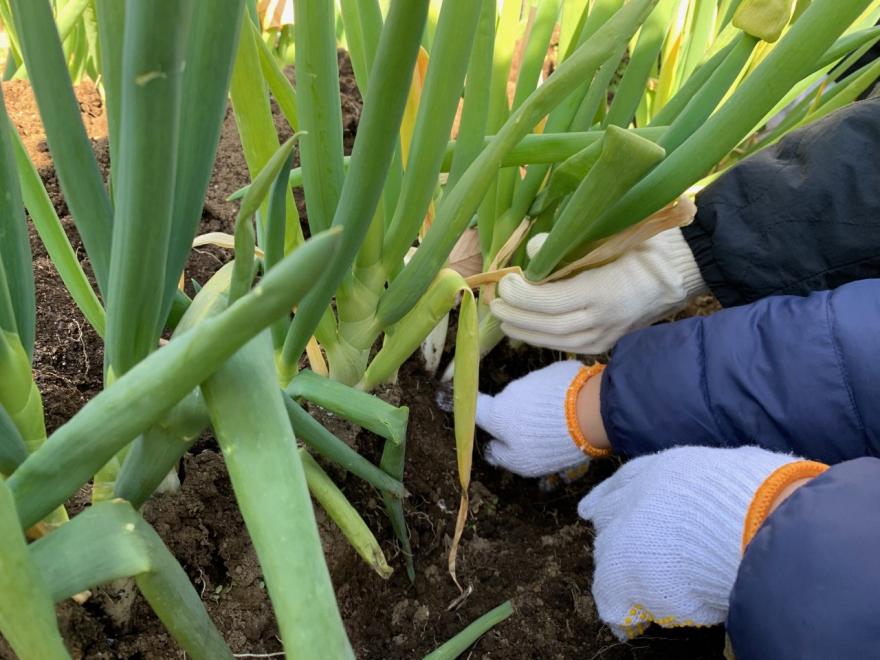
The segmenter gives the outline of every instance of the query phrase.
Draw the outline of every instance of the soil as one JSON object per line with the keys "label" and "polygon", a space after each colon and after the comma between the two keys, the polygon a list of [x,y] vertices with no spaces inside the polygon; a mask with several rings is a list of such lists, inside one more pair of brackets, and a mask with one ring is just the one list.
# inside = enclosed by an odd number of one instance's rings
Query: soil
{"label": "soil", "polygon": [[[379,392],[392,403],[409,405],[411,411],[405,482],[408,491],[407,512],[417,576],[411,585],[377,492],[329,463],[324,465],[372,528],[396,572],[384,582],[360,560],[320,510],[316,510],[340,608],[358,658],[417,658],[436,647],[482,614],[509,598],[514,600],[515,615],[479,640],[465,657],[484,658],[570,658],[603,659],[720,658],[723,647],[722,629],[665,631],[654,629],[635,641],[620,643],[598,619],[590,592],[592,529],[575,514],[578,498],[617,467],[614,462],[598,463],[583,480],[546,492],[535,483],[489,467],[479,456],[485,437],[480,436],[472,476],[470,516],[458,560],[458,578],[471,593],[465,600],[447,573],[447,557],[459,499],[451,416],[436,407],[437,383],[414,360],[401,371],[399,383]],[[257,560],[240,516],[216,441],[207,434],[181,462],[179,492],[154,497],[142,511],[189,575],[217,626],[236,654],[277,654],[282,647]],[[66,421],[101,389],[103,344],[75,307],[36,236],[32,231],[38,322],[34,366],[50,432]],[[83,606],[69,601],[57,606],[62,633],[74,658],[182,658],[182,653],[129,581],[97,588]],[[231,230],[236,206],[224,199],[249,180],[231,109],[227,114],[199,233]],[[23,137],[81,260],[89,268],[58,185],[28,83],[16,82],[3,84],[11,119]],[[502,345],[486,360],[481,379],[482,391],[497,392],[515,378],[561,357],[553,352]],[[92,86],[77,89],[83,117],[105,177],[109,164],[102,100]],[[370,460],[379,461],[381,439],[314,408],[312,413]],[[340,54],[341,87],[347,151],[354,141],[361,103],[347,58]],[[202,282],[231,257],[226,251],[208,247],[193,251],[186,276]],[[72,514],[88,505],[87,486],[69,502]],[[276,125],[282,140],[292,132],[275,107]],[[713,302],[704,299],[693,312],[711,311]],[[0,637],[0,659],[14,656]]]}

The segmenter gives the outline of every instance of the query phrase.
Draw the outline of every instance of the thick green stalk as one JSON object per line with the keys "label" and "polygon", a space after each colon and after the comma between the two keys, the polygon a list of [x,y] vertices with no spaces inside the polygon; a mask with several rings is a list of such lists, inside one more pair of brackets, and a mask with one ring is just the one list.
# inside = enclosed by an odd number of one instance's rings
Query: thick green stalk
{"label": "thick green stalk", "polygon": [[[550,113],[546,128],[555,131],[562,131],[568,129],[590,86],[594,72],[574,82],[574,92],[569,95]],[[580,48],[591,40],[596,31],[604,25],[623,5],[623,0],[594,0],[587,16],[583,27],[578,34],[577,48]],[[629,42],[630,38],[622,39],[615,44],[615,48],[608,53],[603,62],[612,57],[615,51],[619,50],[620,44]],[[565,58],[566,59],[573,55],[574,51]]]}
{"label": "thick green stalk", "polygon": [[854,101],[872,85],[877,82],[880,72],[880,60],[873,60],[845,78],[823,96],[821,104],[805,118],[805,123],[815,122],[835,111]]}
{"label": "thick green stalk", "polygon": [[163,304],[156,333],[161,332],[178,292],[177,286],[191,249],[191,244],[202,216],[202,212],[226,110],[235,52],[231,45],[238,42],[241,25],[243,0],[212,0],[209,12],[201,5],[194,11],[189,29],[188,42],[182,85],[185,92],[180,111],[180,131],[177,154],[176,179],[183,184],[175,186],[171,231],[165,272]]}
{"label": "thick green stalk", "polygon": [[247,25],[254,35],[254,43],[258,46],[261,70],[264,78],[281,111],[292,130],[297,131],[299,124],[295,91],[269,47],[259,34],[259,28],[250,20]]}
{"label": "thick green stalk", "polygon": [[393,572],[386,559],[377,540],[361,516],[341,491],[327,474],[305,449],[300,449],[299,452],[309,491],[341,531],[358,554],[364,559],[367,564],[383,578],[388,578]]}
{"label": "thick green stalk", "polygon": [[289,657],[334,658],[354,657],[337,607],[333,588],[325,561],[300,457],[280,392],[277,387],[270,337],[264,332],[246,345],[203,383],[202,387],[214,430],[223,453],[238,504],[256,551],[277,618],[285,651]]}
{"label": "thick green stalk", "polygon": [[860,48],[865,45],[876,43],[876,39],[880,39],[880,26],[864,29],[841,37],[826,53],[816,64],[816,69],[822,69],[835,63],[841,58],[853,51]]}
{"label": "thick green stalk", "polygon": [[671,202],[718,163],[727,153],[755,128],[758,123],[803,76],[805,71],[824,53],[869,4],[869,0],[815,0],[752,74],[747,77],[728,101],[659,166],[635,186],[593,223],[583,227],[578,240],[583,243],[605,237],[622,226],[637,222]]}
{"label": "thick green stalk", "polygon": [[249,293],[220,314],[204,321],[149,356],[95,397],[76,415],[54,433],[46,443],[23,463],[8,482],[14,494],[23,526],[28,527],[64,501],[118,451],[151,426],[159,422],[164,414],[222,364],[227,358],[259,332],[288,311],[308,290],[317,275],[333,257],[339,241],[339,229],[315,237],[286,257]]}
{"label": "thick green stalk", "polygon": [[[16,343],[20,345],[15,312],[7,274],[0,258],[0,331],[14,338]],[[30,362],[30,357],[26,355],[26,361]]]}
{"label": "thick green stalk", "polygon": [[[3,71],[2,78],[4,81],[11,80],[15,74],[17,69],[22,63],[20,58],[11,45],[6,51],[6,63]],[[4,29],[6,24],[4,21]]]}
{"label": "thick green stalk", "polygon": [[[526,135],[501,158],[504,166],[559,163],[568,159],[587,147],[601,141],[605,134],[605,130],[589,130],[591,131],[530,134]],[[653,127],[629,129],[633,133],[656,141],[667,127]],[[486,136],[484,144],[485,148],[490,145],[495,136]],[[451,142],[449,149],[457,149],[457,142]]]}
{"label": "thick green stalk", "polygon": [[117,167],[113,243],[107,311],[106,349],[115,374],[120,376],[156,348],[162,322],[163,294],[172,224],[182,96],[181,91],[189,22],[194,6],[192,0],[154,0],[129,3],[126,11],[122,81],[123,114],[121,118],[119,160]]}
{"label": "thick green stalk", "polygon": [[715,29],[715,17],[717,0],[694,0],[692,7],[692,13],[691,18],[683,45],[683,54],[680,60],[681,66],[678,79],[683,81],[687,80],[703,59],[714,37]]}
{"label": "thick green stalk", "polygon": [[0,0],[0,21],[3,25],[3,29],[7,36],[9,42],[8,57],[3,79],[7,80],[11,79],[16,70],[21,64],[23,60],[18,38],[9,4],[9,0]]}
{"label": "thick green stalk", "polygon": [[366,95],[368,88],[368,77],[374,61],[382,27],[382,16],[378,0],[340,0],[341,15],[344,25],[349,52],[357,83],[362,95]]}
{"label": "thick green stalk", "polygon": [[323,343],[327,356],[331,378],[347,385],[355,385],[365,369],[374,338],[370,330],[378,300],[385,286],[386,276],[382,263],[382,252],[385,229],[384,204],[378,206],[370,223],[367,233],[355,259],[350,277],[345,278],[336,293],[336,304],[339,320],[336,342]]}
{"label": "thick green stalk", "polygon": [[590,145],[560,164],[554,169],[542,191],[535,199],[529,210],[530,216],[537,218],[547,215],[553,216],[551,226],[555,221],[555,208],[564,201],[564,198],[578,187],[598,160],[602,152],[604,140]]}
{"label": "thick green stalk", "polygon": [[[518,35],[521,3],[512,2],[503,4],[494,41],[494,50],[492,58],[492,70],[488,102],[487,132],[494,133],[501,127],[510,115],[510,110],[507,89],[511,65]],[[491,248],[496,218],[510,203],[514,182],[515,172],[511,170],[501,170],[489,183],[477,215],[477,222],[481,245],[485,253],[487,246]]]}
{"label": "thick green stalk", "polygon": [[719,7],[719,12],[720,20],[717,31],[720,33],[732,20],[734,15],[742,1],[743,0],[721,0]]}
{"label": "thick green stalk", "polygon": [[[346,33],[349,37],[349,48],[356,80],[362,96],[367,97],[369,85],[369,78],[376,55],[383,26],[383,20],[379,0],[340,0],[341,13]],[[386,179],[382,198],[383,220],[389,222],[393,217],[400,194],[403,176],[403,166],[400,150],[396,148]]]}
{"label": "thick green stalk", "polygon": [[48,586],[38,566],[29,555],[27,543],[16,515],[15,503],[7,483],[0,480],[0,535],[3,539],[0,549],[0,631],[20,658],[37,658],[44,660],[69,659],[58,628],[53,605]]}
{"label": "thick green stalk", "polygon": [[[86,40],[84,24],[79,20],[73,27],[66,41],[61,33],[61,35],[68,62],[68,67],[72,81],[75,85],[79,85],[85,73],[86,62],[88,54],[88,44]],[[20,73],[26,72],[22,69]]]}
{"label": "thick green stalk", "polygon": [[669,154],[676,149],[706,121],[730,90],[746,65],[759,42],[759,38],[743,32],[736,38],[732,49],[724,60],[676,118],[658,142]]}
{"label": "thick green stalk", "polygon": [[487,126],[492,62],[495,34],[495,20],[497,4],[494,0],[481,0],[482,5],[467,72],[464,93],[464,101],[454,153],[450,153],[448,148],[443,171],[448,171],[447,188],[451,190],[483,147]]}
{"label": "thick green stalk", "polygon": [[531,280],[541,280],[549,275],[569,249],[580,225],[589,223],[618,200],[621,195],[664,159],[665,151],[661,146],[614,126],[609,126],[598,159],[572,195],[543,245],[529,264],[526,275]]}
{"label": "thick green stalk", "polygon": [[[486,237],[481,228],[481,244],[485,253],[492,259],[523,219],[545,179],[550,168],[540,164],[529,167],[524,178],[516,184],[513,196],[504,212],[497,219],[493,218],[491,235]],[[543,131],[564,133],[571,130],[579,108],[591,88],[590,80],[603,74],[602,64],[597,65],[598,72],[594,70],[583,76],[581,80],[573,80],[570,89],[574,89],[549,112]],[[578,44],[581,46],[591,39],[594,34],[622,6],[622,0],[598,0],[593,5],[588,16],[578,34]],[[603,64],[613,57],[620,50],[620,44],[630,41],[622,38],[615,45],[614,50],[608,52],[603,59]],[[480,207],[480,214],[486,212],[487,203],[485,199]]]}
{"label": "thick green stalk", "polygon": [[23,439],[16,425],[3,406],[0,404],[0,475],[8,476],[27,458],[28,452]]}
{"label": "thick green stalk", "polygon": [[[83,13],[89,4],[90,0],[69,0],[56,9],[55,21],[60,40],[63,45],[65,60],[69,62],[68,68],[74,84],[79,84],[85,63],[85,59],[88,54],[88,45],[85,41],[84,25],[79,21]],[[20,66],[21,61],[12,78],[28,80],[28,73],[25,67]]]}
{"label": "thick green stalk", "polygon": [[450,269],[443,269],[425,293],[401,321],[386,329],[386,335],[382,348],[371,361],[358,387],[363,390],[368,391],[395,378],[397,371],[418,348],[421,343],[454,306],[458,296],[468,286],[461,275]]}
{"label": "thick green stalk", "polygon": [[[95,0],[100,44],[101,73],[106,107],[109,149],[112,164],[119,163],[118,154],[122,107],[122,92],[123,38],[125,19],[125,3],[118,0]],[[111,168],[111,192],[115,187],[115,168]]]}
{"label": "thick green stalk", "polygon": [[471,0],[446,0],[442,7],[432,54],[420,100],[400,198],[385,238],[383,256],[386,273],[394,272],[417,236],[433,196],[450,132],[464,85],[464,81],[482,3]]}
{"label": "thick green stalk", "polygon": [[7,315],[0,312],[0,328],[17,334],[29,358],[32,356],[35,330],[35,293],[31,254],[14,152],[14,147],[17,136],[7,116],[4,98],[0,89],[0,267],[4,272],[9,298],[11,318],[2,318]]}
{"label": "thick green stalk", "polygon": [[[286,228],[286,200],[289,176],[294,154],[291,153],[279,171],[270,191],[266,224],[263,267],[266,273],[272,268],[283,258]],[[272,325],[273,345],[276,351],[280,353],[290,322],[289,315],[285,315]]]}
{"label": "thick green stalk", "polygon": [[[200,389],[196,388],[133,442],[125,455],[125,459],[113,485],[113,495],[128,500],[137,508],[147,500],[193,442],[210,423]],[[172,338],[180,337],[207,317],[218,314],[227,306],[226,293],[229,289],[234,263],[229,263],[220,269],[200,290],[198,295],[183,315]]]}
{"label": "thick green stalk", "polygon": [[164,415],[161,420],[138,437],[127,452],[114,484],[114,496],[127,500],[136,508],[142,506],[157,489],[179,460],[199,437],[209,424],[208,416],[200,390],[196,389]]}
{"label": "thick green stalk", "polygon": [[596,124],[601,118],[601,114],[604,113],[610,83],[618,70],[623,56],[626,51],[628,43],[624,42],[620,44],[614,53],[600,68],[595,75],[577,111],[570,124],[570,130],[587,130]]}
{"label": "thick green stalk", "polygon": [[558,49],[561,61],[566,59],[577,45],[579,36],[585,24],[589,9],[589,0],[564,0],[563,4]]}
{"label": "thick green stalk", "polygon": [[294,398],[303,398],[396,444],[402,443],[406,435],[409,412],[407,407],[396,407],[374,396],[351,388],[307,370],[297,375],[286,389],[287,393]]}
{"label": "thick green stalk", "polygon": [[[871,47],[872,41],[867,41],[839,62],[829,72],[828,68],[835,62],[827,62],[828,55],[838,47],[845,37],[846,31],[823,56],[818,62],[809,67],[807,75],[791,88],[756,125],[756,129],[762,126],[774,116],[802,96],[805,92],[818,83],[825,77],[833,78],[838,76],[855,64]],[[880,20],[880,3],[875,0],[871,5],[870,10],[863,13],[847,30],[851,33],[865,29]]]}
{"label": "thick green stalk", "polygon": [[[230,87],[230,96],[241,141],[250,176],[254,178],[280,147],[264,81],[261,74],[258,49],[253,28],[241,30]],[[288,192],[286,204],[285,254],[301,243],[303,236],[298,214],[292,194]],[[246,8],[243,21],[252,21]]]}
{"label": "thick green stalk", "polygon": [[[533,218],[549,212],[551,206],[558,203],[565,196],[574,191],[586,176],[601,154],[602,146],[602,141],[595,141],[580,151],[571,156],[555,167],[549,179],[529,210],[529,213]],[[627,129],[630,134],[658,143],[667,129],[666,127],[652,127],[643,129]]]}
{"label": "thick green stalk", "polygon": [[318,232],[329,227],[339,202],[344,178],[343,163],[342,118],[339,97],[338,69],[335,38],[334,3],[327,0],[294,0],[296,41],[297,51],[296,68],[297,74],[296,93],[300,127],[304,132],[300,147],[300,157],[303,164],[305,194],[309,225],[312,232]]}
{"label": "thick green stalk", "polygon": [[78,594],[93,586],[122,578],[134,577],[138,587],[169,632],[189,656],[199,660],[229,659],[233,657],[219,632],[210,619],[200,598],[183,569],[151,526],[143,520],[128,502],[118,499],[94,505],[67,524],[40,539],[29,547],[31,559],[50,587],[53,599],[57,602]]}
{"label": "thick green stalk", "polygon": [[0,380],[0,403],[14,422],[29,452],[33,452],[45,442],[46,436],[41,395],[33,379],[30,361],[21,343],[17,334],[0,328],[0,373],[4,374]]}
{"label": "thick green stalk", "polygon": [[84,12],[82,21],[83,31],[87,45],[85,50],[84,75],[88,75],[93,80],[98,80],[101,74],[99,33],[97,17],[96,0],[89,0]]}
{"label": "thick green stalk", "polygon": [[291,325],[283,350],[283,360],[288,365],[295,365],[333,295],[347,275],[369,228],[369,222],[376,210],[391,161],[409,88],[428,5],[427,0],[395,0],[391,6],[382,34],[352,156],[349,174],[346,178],[333,224],[345,228],[340,253],[300,306]]}
{"label": "thick green stalk", "polygon": [[725,61],[736,45],[735,41],[731,41],[727,46],[720,50],[698,68],[672,98],[651,117],[651,126],[668,126],[674,121],[692,99],[706,83],[721,64]]}
{"label": "thick green stalk", "polygon": [[[249,291],[256,272],[254,261],[256,237],[253,224],[253,217],[266,200],[281,171],[292,156],[297,137],[301,134],[295,134],[284,143],[267,162],[254,179],[241,203],[235,222],[234,235],[235,256],[228,295],[230,304]],[[278,252],[283,253],[283,243],[273,247]],[[274,233],[279,233],[277,228],[273,228]],[[282,227],[281,237],[283,241],[284,235]],[[282,215],[281,222],[285,221]]]}
{"label": "thick green stalk", "polygon": [[497,172],[505,154],[516,144],[552,109],[568,96],[579,81],[592,75],[602,62],[612,55],[621,40],[628,40],[653,8],[658,0],[633,0],[621,9],[569,58],[560,65],[559,69],[514,112],[489,145],[471,165],[456,187],[442,201],[432,227],[421,246],[400,276],[390,286],[380,303],[378,314],[380,325],[386,328],[399,320],[411,309],[442,267],[456,241],[466,228],[488,185]]}
{"label": "thick green stalk", "polygon": [[646,92],[648,80],[653,66],[656,62],[662,48],[674,12],[680,4],[680,0],[661,0],[646,21],[640,30],[637,43],[628,63],[624,74],[616,90],[613,101],[604,121],[604,125],[628,126]]}
{"label": "thick green stalk", "polygon": [[20,138],[15,133],[14,149],[23,200],[36,230],[54,266],[71,296],[86,319],[100,336],[104,337],[106,320],[104,309],[87,278],[83,269],[73,249],[37,171],[27,154]]}
{"label": "thick green stalk", "polygon": [[[387,491],[383,491],[382,496],[391,524],[400,545],[405,562],[407,574],[411,584],[415,579],[415,572],[412,551],[403,506],[403,500]],[[402,482],[404,476],[406,439],[397,445],[390,441],[386,441],[380,463],[382,470],[391,477]]]}
{"label": "thick green stalk", "polygon": [[[536,164],[550,164],[564,161],[584,148],[600,140],[604,134],[604,130],[592,130],[583,132],[549,132],[525,135],[519,143],[506,152],[502,159],[502,165],[506,167]],[[463,146],[460,140],[448,142],[440,172],[448,172],[453,165],[455,156]],[[667,127],[658,125],[650,127],[629,129],[636,133],[655,140]],[[288,183],[291,188],[302,187],[302,169],[298,167],[291,170]],[[494,136],[481,136],[473,149],[474,157],[493,140]],[[246,193],[250,186],[245,186],[228,197],[228,201],[240,200]],[[346,157],[344,162],[347,168],[350,164],[350,157]],[[454,187],[447,184],[448,189]]]}
{"label": "thick green stalk", "polygon": [[56,23],[60,38],[63,42],[74,29],[80,18],[88,5],[90,0],[68,0],[58,12],[56,19]]}
{"label": "thick green stalk", "polygon": [[485,614],[469,625],[454,637],[429,654],[425,656],[423,660],[453,660],[459,657],[472,645],[491,629],[511,616],[514,612],[511,600],[506,602]]}
{"label": "thick green stalk", "polygon": [[55,167],[63,192],[93,268],[100,290],[106,294],[110,267],[112,208],[90,143],[80,117],[78,103],[74,95],[62,49],[48,0],[10,0],[25,62],[37,101]]}
{"label": "thick green stalk", "polygon": [[562,0],[546,0],[538,4],[536,15],[530,31],[528,41],[523,53],[522,61],[517,80],[512,109],[519,107],[537,86],[544,64],[551,38],[561,10]]}
{"label": "thick green stalk", "polygon": [[376,488],[397,498],[404,498],[405,492],[402,484],[398,479],[394,479],[361,456],[349,446],[326,429],[288,395],[284,392],[284,400],[288,415],[295,433],[300,440],[323,456]]}

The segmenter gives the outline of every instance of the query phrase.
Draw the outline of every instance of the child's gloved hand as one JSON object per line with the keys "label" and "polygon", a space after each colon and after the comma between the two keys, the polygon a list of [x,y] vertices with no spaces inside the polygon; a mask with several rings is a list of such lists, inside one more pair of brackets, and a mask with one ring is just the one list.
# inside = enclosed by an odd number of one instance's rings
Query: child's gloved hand
{"label": "child's gloved hand", "polygon": [[476,424],[495,438],[488,444],[485,454],[487,462],[526,477],[538,477],[569,469],[587,462],[590,457],[578,444],[570,431],[571,425],[576,423],[573,409],[567,414],[566,405],[568,400],[575,397],[587,378],[587,370],[579,361],[564,361],[545,367],[509,384],[501,393],[495,396],[480,394],[477,403]]}
{"label": "child's gloved hand", "polygon": [[[491,311],[502,323],[502,329],[510,337],[537,346],[585,354],[598,354],[609,350],[621,336],[634,329],[646,326],[683,306],[690,297],[708,290],[693,255],[680,230],[676,228],[660,233],[608,264],[560,281],[543,284],[532,284],[521,276],[512,274],[501,280],[498,289],[499,298],[491,303]],[[526,248],[529,256],[534,255],[546,239],[546,233],[533,237]]]}
{"label": "child's gloved hand", "polygon": [[787,486],[825,470],[824,465],[754,447],[726,448],[680,447],[632,460],[587,495],[578,506],[580,516],[594,524],[596,532],[594,549],[595,571],[592,590],[599,614],[620,639],[640,634],[652,622],[667,627],[719,624],[725,620],[744,545],[771,510],[772,505]]}

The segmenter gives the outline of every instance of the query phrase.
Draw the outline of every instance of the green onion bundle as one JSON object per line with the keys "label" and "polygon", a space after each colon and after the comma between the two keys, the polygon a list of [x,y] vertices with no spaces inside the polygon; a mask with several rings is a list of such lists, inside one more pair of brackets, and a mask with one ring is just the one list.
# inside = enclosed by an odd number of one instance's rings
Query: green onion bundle
{"label": "green onion bundle", "polygon": [[[545,279],[788,132],[854,100],[878,78],[880,67],[870,63],[830,87],[816,84],[842,75],[879,37],[880,0],[814,0],[810,3],[709,0],[442,0],[340,0],[338,17],[331,1],[293,0],[296,22],[290,30],[262,32],[253,1],[214,0],[209,11],[191,0],[0,0],[0,17],[11,39],[6,76],[31,80],[63,194],[95,275],[97,291],[90,286],[36,171],[4,112],[0,114],[0,445],[0,526],[9,541],[0,550],[3,572],[0,631],[24,657],[66,657],[51,605],[98,583],[132,577],[171,635],[194,658],[232,657],[179,564],[137,511],[205,428],[216,435],[274,606],[285,651],[292,657],[353,657],[321,551],[310,493],[362,557],[383,578],[392,570],[364,520],[313,457],[315,453],[373,486],[382,497],[411,579],[415,574],[406,526],[404,470],[409,409],[388,404],[369,393],[388,381],[456,306],[455,435],[462,500],[448,568],[454,580],[456,551],[467,516],[479,360],[502,336],[486,305],[494,273],[462,274],[447,266],[464,231],[476,227],[483,271],[520,267],[533,281]],[[24,209],[76,304],[106,343],[105,389],[48,438],[31,365],[36,310]],[[178,288],[200,218],[229,99],[250,175],[229,242],[236,256],[189,300]],[[79,115],[72,82],[87,76],[101,82],[107,108],[111,172],[106,186]],[[338,20],[365,103],[352,153],[344,156],[336,53]],[[383,447],[378,465],[364,458],[308,413],[312,404],[374,432]],[[503,606],[437,652],[449,656],[511,611]],[[62,504],[91,479],[95,506],[68,522]],[[269,100],[274,98],[296,136],[280,144]],[[522,245],[536,232],[550,232],[540,252],[529,262]],[[308,229],[304,233],[291,189],[303,187]],[[291,86],[282,67],[295,51],[298,84]],[[771,131],[764,127],[785,108],[789,110]]]}

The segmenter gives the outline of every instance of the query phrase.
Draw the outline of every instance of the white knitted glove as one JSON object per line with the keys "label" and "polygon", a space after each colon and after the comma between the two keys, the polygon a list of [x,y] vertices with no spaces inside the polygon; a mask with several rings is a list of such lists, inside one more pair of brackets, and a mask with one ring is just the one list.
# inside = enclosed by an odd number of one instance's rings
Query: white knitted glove
{"label": "white knitted glove", "polygon": [[739,567],[746,514],[758,488],[778,467],[802,460],[790,455],[773,453],[756,447],[726,448],[680,447],[632,460],[591,491],[579,504],[578,513],[595,526],[593,595],[600,616],[620,639],[639,635],[652,621],[664,627],[712,625],[725,621],[730,593]]}
{"label": "white knitted glove", "polygon": [[565,404],[567,392],[583,367],[579,361],[562,361],[531,373],[511,383],[495,397],[483,394],[478,396],[476,424],[495,438],[486,446],[485,457],[489,463],[526,477],[538,477],[568,469],[585,463],[590,459],[576,444],[569,432],[565,411]]}
{"label": "white knitted glove", "polygon": [[[502,323],[502,330],[510,337],[534,345],[583,354],[597,354],[609,350],[619,338],[630,331],[647,325],[682,307],[689,298],[707,290],[694,257],[680,230],[676,228],[660,233],[607,265],[586,271],[564,280],[542,284],[532,284],[519,275],[511,274],[502,279],[498,288],[499,298],[492,302],[491,311]],[[545,233],[530,240],[526,251],[532,257],[547,238]]]}

